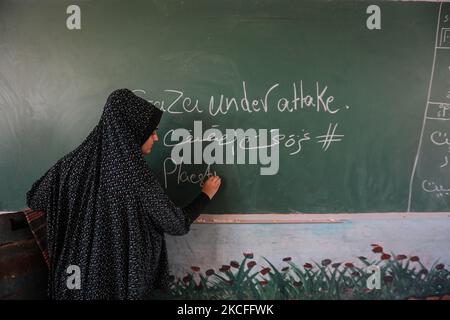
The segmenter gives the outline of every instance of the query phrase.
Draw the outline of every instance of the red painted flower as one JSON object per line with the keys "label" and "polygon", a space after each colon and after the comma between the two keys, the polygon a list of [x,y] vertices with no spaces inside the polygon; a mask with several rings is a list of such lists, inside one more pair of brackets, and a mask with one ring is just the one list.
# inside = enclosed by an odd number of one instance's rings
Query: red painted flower
{"label": "red painted flower", "polygon": [[350,262],[346,262],[348,263],[345,263],[345,267],[350,268],[354,268],[354,267],[353,263]]}
{"label": "red painted flower", "polygon": [[354,277],[360,276],[360,273],[358,271],[352,272],[351,276],[352,275]]}
{"label": "red painted flower", "polygon": [[391,257],[391,255],[384,253],[383,253],[381,257],[381,260],[389,260]]}
{"label": "red painted flower", "polygon": [[256,262],[254,261],[250,261],[247,263],[247,267],[250,269],[253,268],[256,264]]}
{"label": "red painted flower", "polygon": [[427,275],[428,273],[429,272],[425,269],[423,269],[419,271],[418,274],[419,275]]}
{"label": "red painted flower", "polygon": [[380,246],[376,246],[378,247],[375,247],[371,250],[375,253],[379,253],[383,252],[383,248]]}
{"label": "red painted flower", "polygon": [[215,274],[215,273],[214,269],[209,269],[204,273],[208,276],[212,276],[211,275]]}
{"label": "red painted flower", "polygon": [[252,259],[253,259],[253,255],[254,257],[253,253],[243,253],[245,258]]}
{"label": "red painted flower", "polygon": [[264,268],[259,272],[263,275],[264,275],[270,272],[272,270],[268,267]]}
{"label": "red painted flower", "polygon": [[262,280],[258,282],[260,283],[259,284],[262,286],[267,284],[267,281],[263,280]]}
{"label": "red painted flower", "polygon": [[292,260],[292,258],[290,257],[286,257],[282,259],[284,262],[288,262]]}
{"label": "red painted flower", "polygon": [[313,268],[312,264],[308,263],[306,263],[302,266],[306,269],[312,269]]}
{"label": "red painted flower", "polygon": [[420,258],[417,256],[413,256],[409,259],[411,260],[409,261],[416,262],[420,261]]}
{"label": "red painted flower", "polygon": [[230,266],[235,268],[239,268],[240,265],[239,264],[237,261],[231,261],[230,264]]}
{"label": "red painted flower", "polygon": [[184,277],[183,278],[183,282],[187,283],[188,282],[192,280],[191,274],[190,276],[189,274]]}
{"label": "red painted flower", "polygon": [[191,266],[191,269],[195,272],[199,272],[200,271],[200,267],[196,266]]}
{"label": "red painted flower", "polygon": [[330,265],[332,261],[329,259],[325,259],[321,261],[322,266],[326,266]]}
{"label": "red painted flower", "polygon": [[403,260],[407,258],[407,256],[402,254],[400,254],[396,256],[396,259],[399,260]]}
{"label": "red painted flower", "polygon": [[339,262],[336,262],[338,263],[333,263],[332,266],[333,268],[337,268],[343,263]]}
{"label": "red painted flower", "polygon": [[286,267],[282,268],[282,271],[284,272],[289,270],[289,267]]}
{"label": "red painted flower", "polygon": [[441,264],[436,265],[436,267],[434,267],[438,270],[443,270],[445,267],[445,265],[441,263]]}
{"label": "red painted flower", "polygon": [[224,272],[228,271],[230,270],[230,266],[226,265],[222,265],[222,266],[219,270],[219,271]]}

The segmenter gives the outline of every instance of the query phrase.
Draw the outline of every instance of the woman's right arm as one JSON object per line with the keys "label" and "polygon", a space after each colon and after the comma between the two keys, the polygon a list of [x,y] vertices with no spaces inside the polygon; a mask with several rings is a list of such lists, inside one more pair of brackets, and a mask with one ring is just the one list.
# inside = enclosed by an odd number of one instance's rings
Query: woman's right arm
{"label": "woman's right arm", "polygon": [[157,228],[163,232],[172,235],[185,235],[189,230],[191,225],[199,216],[218,190],[221,182],[219,176],[212,176],[205,182],[201,193],[187,206],[183,208],[177,207],[174,204],[164,192],[161,187],[160,194],[156,196],[155,202],[166,203],[164,205],[159,206],[160,210],[152,210],[151,217]]}

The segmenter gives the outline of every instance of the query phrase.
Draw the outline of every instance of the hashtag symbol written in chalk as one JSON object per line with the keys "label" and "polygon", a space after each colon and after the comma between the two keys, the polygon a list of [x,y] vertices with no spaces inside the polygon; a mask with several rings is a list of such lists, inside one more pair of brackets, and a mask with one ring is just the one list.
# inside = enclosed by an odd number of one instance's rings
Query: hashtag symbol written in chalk
{"label": "hashtag symbol written in chalk", "polygon": [[332,142],[337,142],[342,141],[342,137],[345,135],[335,134],[338,125],[337,123],[333,125],[334,124],[330,123],[328,129],[327,133],[324,135],[316,136],[317,142],[318,143],[322,143],[322,147],[323,151],[327,151]]}

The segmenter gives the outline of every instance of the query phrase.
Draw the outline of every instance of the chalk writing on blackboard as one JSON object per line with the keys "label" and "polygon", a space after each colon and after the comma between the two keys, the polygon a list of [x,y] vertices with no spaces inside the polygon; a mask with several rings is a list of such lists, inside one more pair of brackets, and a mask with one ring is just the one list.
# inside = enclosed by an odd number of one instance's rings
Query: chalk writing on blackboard
{"label": "chalk writing on blackboard", "polygon": [[[436,78],[438,80],[433,83],[435,79],[435,72],[443,74],[442,70],[450,71],[447,54],[450,50],[450,22],[448,13],[443,15],[443,4],[440,2],[435,38],[434,54],[429,84],[427,100],[418,146],[410,181],[409,195],[407,211],[411,211],[412,200],[413,196],[413,185],[417,172],[421,175],[426,175],[427,179],[419,178],[421,185],[420,191],[433,196],[431,203],[437,198],[442,198],[450,195],[450,189],[444,187],[440,181],[444,181],[448,179],[448,153],[450,152],[450,140],[447,133],[450,128],[450,105],[448,101],[450,98],[450,90],[439,83],[444,77]],[[447,210],[446,201],[442,201],[442,210]],[[424,199],[422,194],[418,194],[418,199]],[[448,73],[445,77],[450,77]],[[436,153],[438,157],[433,157]],[[445,151],[447,155],[442,154]]]}
{"label": "chalk writing on blackboard", "polygon": [[450,193],[450,189],[446,188],[445,188],[441,185],[439,185],[433,181],[430,181],[426,179],[422,181],[422,189],[426,192],[430,193],[434,193],[438,196],[436,197],[441,197],[445,195],[449,195]]}
{"label": "chalk writing on blackboard", "polygon": [[[164,147],[171,149],[171,156],[166,158],[163,163],[164,181],[167,189],[169,176],[176,176],[177,184],[184,183],[201,184],[205,177],[215,172],[211,166],[216,165],[241,164],[260,164],[260,175],[276,175],[279,170],[279,152],[280,148],[286,149],[288,155],[298,157],[302,155],[305,146],[313,143],[321,147],[322,152],[326,152],[336,143],[343,141],[344,135],[340,132],[339,123],[331,121],[326,128],[316,128],[312,131],[305,128],[300,128],[295,132],[282,132],[277,128],[222,128],[217,124],[211,124],[204,132],[202,121],[196,120],[193,124],[193,129],[181,128],[171,129],[165,133],[163,141]],[[264,113],[274,110],[278,112],[287,113],[309,109],[314,112],[332,115],[351,109],[348,104],[336,104],[335,97],[329,93],[329,88],[318,81],[314,82],[314,89],[308,91],[302,80],[292,83],[291,90],[292,97],[279,96],[280,83],[275,83],[267,87],[262,96],[257,98],[251,98],[245,80],[241,84],[241,96],[231,96],[221,93],[207,97],[208,103],[201,105],[200,99],[187,95],[180,89],[163,89],[168,99],[148,100],[162,110],[175,115],[180,115],[186,113],[207,113],[212,119],[235,112],[244,112],[250,115],[254,113]],[[196,173],[188,173],[185,167],[192,164],[207,164],[206,169]],[[132,90],[145,99],[148,91],[141,89]]]}
{"label": "chalk writing on blackboard", "polygon": [[[295,112],[304,109],[310,109],[331,114],[335,114],[343,110],[349,110],[350,106],[346,104],[340,105],[335,105],[335,96],[328,93],[329,87],[316,81],[314,86],[314,90],[307,91],[302,80],[300,80],[299,85],[295,81],[291,87],[292,97],[274,97],[281,84],[277,83],[272,85],[263,93],[262,98],[249,98],[246,81],[242,81],[242,94],[240,97],[234,96],[228,96],[222,93],[210,96],[207,108],[199,102],[199,99],[188,96],[181,90],[177,89],[166,89],[162,91],[169,95],[168,99],[164,100],[147,100],[164,111],[173,114],[178,114],[195,112],[202,113],[206,110],[211,116],[217,116],[224,115],[234,112],[244,112],[249,113],[268,112],[270,108],[281,112]],[[143,93],[145,99],[146,90],[140,89],[135,89],[134,92]]]}
{"label": "chalk writing on blackboard", "polygon": [[[345,134],[337,134],[338,123],[330,123],[324,134],[316,134],[303,128],[299,134],[281,134],[279,129],[233,129],[227,128],[222,132],[219,125],[215,125],[203,132],[202,127],[202,121],[194,121],[194,129],[190,130],[182,128],[171,129],[164,135],[163,142],[165,147],[171,148],[171,156],[166,158],[163,165],[165,187],[167,188],[168,178],[173,175],[177,177],[177,184],[186,182],[191,183],[200,183],[205,176],[212,173],[211,164],[258,164],[265,167],[260,168],[260,175],[275,175],[279,169],[279,148],[282,147],[288,151],[289,156],[300,156],[304,146],[309,143],[314,142],[322,146],[322,151],[326,152],[332,144],[342,141]],[[184,165],[204,163],[208,165],[207,169],[199,173],[189,175],[184,169]],[[202,146],[206,142],[206,147]]]}

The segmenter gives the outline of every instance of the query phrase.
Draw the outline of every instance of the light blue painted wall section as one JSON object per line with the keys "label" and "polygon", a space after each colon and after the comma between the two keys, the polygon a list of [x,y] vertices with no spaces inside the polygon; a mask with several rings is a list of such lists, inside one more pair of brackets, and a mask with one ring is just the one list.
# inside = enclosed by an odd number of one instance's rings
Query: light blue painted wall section
{"label": "light blue painted wall section", "polygon": [[450,213],[430,214],[406,216],[402,214],[390,215],[388,219],[385,214],[364,214],[348,219],[349,215],[339,215],[342,219],[340,223],[307,223],[285,224],[193,224],[189,233],[182,237],[167,236],[167,240],[171,269],[174,274],[180,275],[190,270],[190,266],[200,266],[204,272],[208,268],[218,269],[222,264],[229,264],[230,260],[242,261],[242,252],[253,252],[256,260],[260,266],[265,265],[262,255],[281,266],[285,266],[281,259],[288,256],[292,257],[292,261],[301,264],[314,260],[319,262],[327,257],[335,262],[358,261],[357,256],[375,258],[380,256],[371,251],[370,243],[382,244],[387,253],[393,252],[397,254],[418,255],[425,265],[429,266],[438,259],[445,264],[450,264]]}

